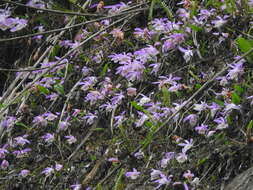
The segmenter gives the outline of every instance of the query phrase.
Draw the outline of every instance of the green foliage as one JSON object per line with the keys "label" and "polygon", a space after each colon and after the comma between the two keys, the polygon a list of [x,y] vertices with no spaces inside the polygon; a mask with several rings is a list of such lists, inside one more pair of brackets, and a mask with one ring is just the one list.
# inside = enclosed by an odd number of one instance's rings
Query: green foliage
{"label": "green foliage", "polygon": [[171,106],[171,100],[170,93],[166,87],[163,87],[162,90],[162,97],[164,105],[169,106]]}
{"label": "green foliage", "polygon": [[58,83],[59,84],[55,84],[53,87],[55,91],[56,90],[58,94],[64,95],[65,93],[63,85],[62,85]]}
{"label": "green foliage", "polygon": [[113,190],[123,190],[124,188],[123,180],[122,180],[125,173],[125,169],[123,167],[119,172],[118,176],[116,180],[115,186],[114,186]]}
{"label": "green foliage", "polygon": [[235,104],[240,104],[241,100],[240,96],[235,92],[233,92],[232,95],[232,102]]}
{"label": "green foliage", "polygon": [[48,95],[50,92],[46,87],[39,85],[36,86],[37,88],[40,92],[41,93],[45,95]]}

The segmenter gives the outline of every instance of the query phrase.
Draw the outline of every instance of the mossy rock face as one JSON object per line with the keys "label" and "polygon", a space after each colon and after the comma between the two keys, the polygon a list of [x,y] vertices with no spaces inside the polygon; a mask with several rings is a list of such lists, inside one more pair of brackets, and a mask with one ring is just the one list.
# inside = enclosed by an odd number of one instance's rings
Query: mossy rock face
{"label": "mossy rock face", "polygon": [[250,168],[239,175],[233,179],[231,183],[230,184],[226,186],[225,190],[252,190],[253,188],[253,167]]}

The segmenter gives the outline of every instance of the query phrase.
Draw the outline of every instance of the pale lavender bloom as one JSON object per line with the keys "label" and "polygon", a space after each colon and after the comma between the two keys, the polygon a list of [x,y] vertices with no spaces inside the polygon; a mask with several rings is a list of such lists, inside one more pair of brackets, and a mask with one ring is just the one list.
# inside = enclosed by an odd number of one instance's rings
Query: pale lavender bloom
{"label": "pale lavender bloom", "polygon": [[45,140],[45,142],[50,143],[52,143],[53,142],[55,138],[54,139],[54,134],[48,133],[46,133],[46,134],[41,137],[41,138]]}
{"label": "pale lavender bloom", "polygon": [[184,21],[188,19],[189,17],[190,19],[190,14],[187,10],[183,8],[179,8],[176,12],[180,18]]}
{"label": "pale lavender bloom", "polygon": [[96,53],[95,56],[92,57],[92,60],[96,63],[98,64],[102,62],[103,54],[103,53],[104,52],[100,51]]}
{"label": "pale lavender bloom", "polygon": [[160,164],[162,168],[166,168],[170,160],[174,159],[175,157],[175,152],[167,152],[164,157],[161,161]]}
{"label": "pale lavender bloom", "polygon": [[91,77],[86,77],[83,82],[80,82],[79,85],[81,85],[81,89],[84,91],[88,90],[88,89],[93,87],[97,82],[97,77],[93,76],[89,76]]}
{"label": "pale lavender bloom", "polygon": [[160,89],[165,85],[167,84],[172,85],[176,85],[178,80],[182,79],[179,77],[173,77],[171,73],[168,77],[166,76],[159,76],[159,78],[160,80],[156,82],[153,82],[153,84],[158,84],[159,89]]}
{"label": "pale lavender bloom", "polygon": [[58,116],[50,112],[48,112],[41,115],[44,117],[45,117],[45,119],[49,121],[53,121],[58,118]]}
{"label": "pale lavender bloom", "polygon": [[59,42],[59,46],[62,47],[66,48],[70,47],[72,43],[71,40],[63,40]]}
{"label": "pale lavender bloom", "polygon": [[158,72],[160,68],[161,64],[162,63],[152,63],[154,64],[150,64],[149,67],[152,67],[151,75],[153,73],[156,75]]}
{"label": "pale lavender bloom", "polygon": [[76,142],[77,140],[74,136],[70,135],[69,136],[65,136],[65,137],[67,140],[68,144],[72,144]]}
{"label": "pale lavender bloom", "polygon": [[243,63],[233,63],[235,64],[231,64],[227,65],[230,67],[230,70],[228,70],[228,73],[226,77],[229,79],[235,79],[237,80],[239,75],[243,73],[244,69],[243,67]]}
{"label": "pale lavender bloom", "polygon": [[182,89],[182,84],[175,84],[167,89],[169,90],[167,91],[172,92],[177,92],[177,91]]}
{"label": "pale lavender bloom", "polygon": [[146,39],[150,39],[152,34],[152,32],[151,32],[146,28],[143,29],[139,28],[135,28],[134,31],[135,29],[134,33],[133,33],[136,38]]}
{"label": "pale lavender bloom", "polygon": [[5,14],[0,14],[0,29],[4,31],[8,29],[10,29],[11,32],[13,32],[23,29],[25,27],[26,27],[28,21],[24,19],[17,18],[13,18],[9,17],[10,15],[3,13]]}
{"label": "pale lavender bloom", "polygon": [[15,145],[19,145],[24,146],[26,144],[30,144],[30,141],[26,139],[28,136],[29,135],[22,135],[24,136],[19,136],[13,139],[15,140]]}
{"label": "pale lavender bloom", "polygon": [[119,162],[119,159],[118,158],[110,157],[112,158],[108,158],[109,163],[110,162],[115,162],[113,163]]}
{"label": "pale lavender bloom", "polygon": [[189,180],[191,180],[194,176],[193,172],[192,174],[190,170],[186,170],[188,171],[184,173],[183,176],[185,178]]}
{"label": "pale lavender bloom", "polygon": [[195,129],[198,133],[199,134],[205,134],[208,130],[208,125],[201,124],[200,126],[195,127]]}
{"label": "pale lavender bloom", "polygon": [[98,100],[100,100],[104,99],[104,96],[98,91],[90,91],[85,98],[85,100],[90,102],[91,105],[95,104]]}
{"label": "pale lavender bloom", "polygon": [[45,3],[43,1],[39,0],[31,0],[25,5],[38,8],[45,8]]}
{"label": "pale lavender bloom", "polygon": [[249,5],[247,6],[253,7],[253,0],[248,0],[247,4]]}
{"label": "pale lavender bloom", "polygon": [[127,80],[131,81],[140,80],[142,76],[142,74],[145,68],[144,63],[140,61],[134,60],[134,61],[128,64],[125,64],[117,68],[117,70],[116,74],[119,74],[126,78]]}
{"label": "pale lavender bloom", "polygon": [[136,94],[136,88],[130,88],[132,87],[128,88],[127,89],[127,95],[130,96],[135,96]]}
{"label": "pale lavender bloom", "polygon": [[190,139],[190,141],[186,140],[184,142],[186,143],[179,143],[178,146],[182,146],[183,147],[182,152],[185,153],[190,149],[193,147],[193,139]]}
{"label": "pale lavender bloom", "polygon": [[181,153],[180,153],[176,156],[176,160],[180,163],[184,163],[188,158],[186,154],[183,152]]}
{"label": "pale lavender bloom", "polygon": [[12,152],[17,158],[21,158],[27,156],[27,154],[33,149],[29,148],[24,148],[26,149],[14,151]]}
{"label": "pale lavender bloom", "polygon": [[138,127],[139,127],[143,125],[145,121],[149,119],[147,115],[141,112],[138,112],[138,114],[142,117],[140,119],[135,122],[137,128]]}
{"label": "pale lavender bloom", "polygon": [[219,117],[221,118],[214,119],[214,123],[215,122],[219,125],[215,128],[221,130],[229,127],[228,126],[228,125],[226,121],[223,117]]}
{"label": "pale lavender bloom", "polygon": [[198,13],[199,17],[198,19],[202,21],[207,21],[207,20],[211,15],[212,17],[213,12],[214,14],[215,9],[211,9],[209,10],[205,9],[201,9],[199,15]]}
{"label": "pale lavender bloom", "polygon": [[67,130],[67,129],[70,124],[71,123],[69,123],[66,121],[60,121],[59,124],[58,129],[59,131],[63,131]]}
{"label": "pale lavender bloom", "polygon": [[201,104],[194,104],[194,108],[193,109],[199,112],[206,110],[208,107],[208,106],[205,102],[201,102]]}
{"label": "pale lavender bloom", "polygon": [[138,158],[136,159],[140,159],[144,158],[144,152],[143,152],[140,150],[134,154],[134,157]]}
{"label": "pale lavender bloom", "polygon": [[184,185],[184,190],[190,190],[187,184],[186,183],[182,184]]}
{"label": "pale lavender bloom", "polygon": [[82,75],[85,76],[86,76],[90,73],[91,69],[85,66],[82,68]]}
{"label": "pale lavender bloom", "polygon": [[[44,32],[45,30],[43,25],[38,26],[34,27],[35,31],[37,28],[38,32]],[[38,35],[33,37],[32,38],[32,39],[39,40],[41,40],[43,36],[44,35]]]}
{"label": "pale lavender bloom", "polygon": [[226,114],[231,111],[234,110],[240,110],[240,106],[236,105],[233,103],[226,103],[225,101],[225,106],[224,113]]}
{"label": "pale lavender bloom", "polygon": [[102,25],[108,26],[110,24],[110,20],[109,19],[105,19],[100,22]]}
{"label": "pale lavender bloom", "polygon": [[13,127],[16,121],[16,117],[8,116],[2,120],[0,124],[0,127],[3,128],[8,128]]}
{"label": "pale lavender bloom", "polygon": [[9,167],[9,162],[7,160],[3,160],[1,164],[1,168],[5,170],[6,169]]}
{"label": "pale lavender bloom", "polygon": [[113,54],[107,57],[111,58],[112,61],[116,63],[125,64],[131,63],[132,59],[132,55],[131,53],[127,53],[127,55],[125,52],[118,54]]}
{"label": "pale lavender bloom", "polygon": [[12,30],[9,31],[14,32],[19,31],[20,30],[27,26],[28,21],[24,19],[21,19],[15,18],[16,20],[15,19],[16,25],[16,26],[10,29]]}
{"label": "pale lavender bloom", "polygon": [[82,111],[79,109],[73,109],[74,112],[72,114],[73,117],[77,117],[77,115]]}
{"label": "pale lavender bloom", "polygon": [[125,115],[125,111],[123,112],[119,115],[114,117],[115,121],[114,126],[119,127],[121,124],[122,126],[122,124],[126,119],[124,113]]}
{"label": "pale lavender bloom", "polygon": [[9,151],[3,147],[1,148],[0,149],[0,159],[1,159],[5,158],[6,154],[10,152]]}
{"label": "pale lavender bloom", "polygon": [[185,34],[181,33],[176,33],[172,34],[168,37],[173,40],[173,42],[177,45],[182,44],[180,43],[184,42],[185,38]]}
{"label": "pale lavender bloom", "polygon": [[213,101],[211,106],[208,106],[208,108],[209,108],[211,112],[211,116],[214,117],[217,112],[220,108],[220,106],[214,102]]}
{"label": "pale lavender bloom", "polygon": [[177,46],[176,45],[173,41],[172,39],[168,39],[166,40],[165,40],[162,46],[162,52],[165,53],[172,49],[173,49]]}
{"label": "pale lavender bloom", "polygon": [[[134,52],[134,54],[136,58],[135,60],[140,61],[140,62],[145,63],[150,60],[152,60],[152,58],[145,49],[145,48],[138,50]],[[155,58],[154,62],[156,60]]]}
{"label": "pale lavender bloom", "polygon": [[71,190],[81,190],[82,186],[81,184],[76,184],[69,186],[73,189]]}
{"label": "pale lavender bloom", "polygon": [[185,117],[183,121],[185,121],[183,122],[189,121],[189,123],[191,126],[195,126],[197,124],[198,116],[195,114],[191,114],[189,115],[186,117]]}
{"label": "pale lavender bloom", "polygon": [[228,80],[226,76],[223,76],[215,78],[220,81],[220,85],[223,86],[224,86],[228,84]]}
{"label": "pale lavender bloom", "polygon": [[152,171],[150,175],[151,176],[151,180],[154,180],[160,177],[161,174],[164,174],[159,170],[152,169]]}
{"label": "pale lavender bloom", "polygon": [[49,176],[54,173],[54,169],[52,167],[48,167],[44,169],[41,173],[47,175],[45,176]]}
{"label": "pale lavender bloom", "polygon": [[155,188],[158,189],[163,185],[169,185],[171,182],[172,181],[170,177],[168,177],[165,175],[161,173],[160,175],[160,179],[154,181],[154,182],[160,184]]}
{"label": "pale lavender bloom", "polygon": [[99,108],[104,109],[106,109],[104,110],[108,113],[112,112],[112,110],[116,108],[117,105],[114,105],[109,102],[108,102],[104,104],[103,103],[100,107],[99,105]]}
{"label": "pale lavender bloom", "polygon": [[63,165],[59,164],[55,164],[55,169],[56,171],[60,171],[63,167]]}
{"label": "pale lavender bloom", "polygon": [[107,12],[110,14],[114,14],[118,13],[122,10],[128,8],[129,6],[123,2],[120,2],[120,3],[112,5],[104,6],[105,9],[111,9]]}
{"label": "pale lavender bloom", "polygon": [[26,169],[24,169],[20,171],[19,176],[23,177],[27,177],[29,175],[30,171]]}
{"label": "pale lavender bloom", "polygon": [[50,99],[48,100],[52,101],[56,100],[59,96],[57,93],[52,93],[52,94],[46,96],[46,99]]}
{"label": "pale lavender bloom", "polygon": [[179,46],[178,49],[183,53],[185,54],[183,56],[187,64],[190,60],[192,56],[193,58],[193,51],[189,49],[185,49]]}
{"label": "pale lavender bloom", "polygon": [[208,132],[206,136],[209,137],[213,136],[213,134],[217,131],[213,130],[212,130],[208,131]]}
{"label": "pale lavender bloom", "polygon": [[151,23],[153,27],[154,31],[161,32],[162,32],[162,33],[167,31],[167,27],[168,19],[166,18],[161,18],[159,19],[157,18],[153,20],[152,19]]}
{"label": "pale lavender bloom", "polygon": [[132,179],[133,180],[137,179],[141,173],[139,172],[138,172],[134,167],[132,172],[127,172],[126,171],[125,176]]}
{"label": "pale lavender bloom", "polygon": [[191,185],[196,186],[198,186],[200,182],[200,179],[197,177],[196,177],[191,181]]}
{"label": "pale lavender bloom", "polygon": [[122,103],[123,98],[125,98],[125,97],[121,91],[120,93],[116,93],[112,98],[111,101],[113,105],[120,104]]}
{"label": "pale lavender bloom", "polygon": [[251,101],[250,105],[252,106],[253,104],[253,95],[252,96],[248,96],[246,99],[252,100]]}
{"label": "pale lavender bloom", "polygon": [[92,125],[94,122],[96,118],[97,120],[97,115],[90,112],[91,113],[85,114],[87,115],[82,118],[85,120],[86,120],[87,124]]}
{"label": "pale lavender bloom", "polygon": [[222,18],[221,16],[217,16],[216,19],[217,20],[214,20],[211,22],[214,26],[214,28],[220,28],[225,24],[227,23],[227,19],[226,21],[227,16],[225,16]]}
{"label": "pale lavender bloom", "polygon": [[42,116],[41,115],[34,117],[34,118],[32,122],[36,124],[36,125],[43,126],[47,126],[47,122],[48,124],[47,120]]}

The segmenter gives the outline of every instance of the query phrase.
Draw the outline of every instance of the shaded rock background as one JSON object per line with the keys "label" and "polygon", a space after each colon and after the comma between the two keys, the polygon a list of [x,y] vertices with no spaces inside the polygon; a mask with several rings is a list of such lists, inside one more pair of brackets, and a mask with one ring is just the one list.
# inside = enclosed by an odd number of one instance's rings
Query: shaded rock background
{"label": "shaded rock background", "polygon": [[252,190],[253,188],[253,167],[250,168],[239,175],[233,179],[231,183],[226,186],[225,190]]}

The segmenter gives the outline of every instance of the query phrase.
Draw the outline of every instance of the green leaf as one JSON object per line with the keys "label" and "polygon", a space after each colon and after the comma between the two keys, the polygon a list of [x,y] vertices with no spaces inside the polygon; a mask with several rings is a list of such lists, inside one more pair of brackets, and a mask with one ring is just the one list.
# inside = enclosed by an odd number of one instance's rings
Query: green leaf
{"label": "green leaf", "polygon": [[199,166],[205,163],[208,159],[206,158],[201,158],[203,159],[199,159],[197,163],[198,167]]}
{"label": "green leaf", "polygon": [[93,131],[104,131],[106,129],[102,128],[97,128],[93,129]]}
{"label": "green leaf", "polygon": [[163,98],[163,103],[168,106],[172,105],[171,104],[170,93],[166,87],[164,87],[162,88]]}
{"label": "green leaf", "polygon": [[103,189],[101,184],[98,184],[96,188],[96,190],[103,190]]}
{"label": "green leaf", "polygon": [[68,0],[70,3],[75,4],[77,3],[77,0]]}
{"label": "green leaf", "polygon": [[250,120],[250,121],[247,126],[246,128],[248,129],[248,130],[253,128],[253,120]]}
{"label": "green leaf", "polygon": [[224,106],[224,102],[220,100],[216,99],[215,98],[214,102],[221,106]]}
{"label": "green leaf", "polygon": [[197,90],[201,88],[203,86],[200,84],[195,84],[195,89]]}
{"label": "green leaf", "polygon": [[240,104],[241,99],[240,98],[237,93],[233,92],[232,95],[232,102],[235,104]]}
{"label": "green leaf", "polygon": [[124,44],[125,43],[133,48],[135,47],[133,43],[131,41],[127,40],[123,40]]}
{"label": "green leaf", "polygon": [[55,45],[52,50],[50,56],[51,57],[53,58],[58,55],[59,52],[61,47],[59,45]]}
{"label": "green leaf", "polygon": [[64,87],[60,84],[56,84],[53,86],[54,88],[59,94],[64,95],[65,94],[64,89]]}
{"label": "green leaf", "polygon": [[173,18],[173,15],[171,9],[167,6],[165,2],[161,0],[157,0],[157,2],[165,12],[168,18],[171,19]]}
{"label": "green leaf", "polygon": [[125,169],[123,168],[122,168],[119,173],[118,177],[117,177],[115,185],[113,189],[114,190],[123,190],[124,189],[124,185],[122,181],[122,177],[123,177],[125,173]]}
{"label": "green leaf", "polygon": [[251,49],[252,48],[252,44],[250,43],[251,42],[242,37],[240,37],[236,39],[237,44],[240,50],[244,53],[245,53]]}
{"label": "green leaf", "polygon": [[47,95],[51,92],[45,87],[40,85],[35,86],[37,87],[37,88],[40,92],[41,93]]}
{"label": "green leaf", "polygon": [[154,7],[156,3],[156,0],[152,0],[151,3],[149,10],[148,20],[152,20],[153,18],[153,13]]}
{"label": "green leaf", "polygon": [[197,32],[199,32],[203,30],[204,29],[195,25],[191,25],[190,23],[189,27],[193,30]]}
{"label": "green leaf", "polygon": [[239,94],[243,93],[244,89],[240,86],[235,84],[234,87],[234,88],[238,94]]}
{"label": "green leaf", "polygon": [[140,111],[143,111],[144,113],[145,109],[143,107],[136,102],[135,101],[131,101],[130,104],[136,109]]}
{"label": "green leaf", "polygon": [[30,127],[21,122],[16,122],[15,124],[16,126],[20,126],[26,128],[26,129],[30,129]]}
{"label": "green leaf", "polygon": [[146,126],[150,128],[153,126],[153,123],[149,121],[145,121],[144,125],[145,123],[145,127]]}
{"label": "green leaf", "polygon": [[101,70],[100,76],[104,76],[106,73],[108,69],[108,65],[110,64],[106,63],[103,67],[102,72]]}

